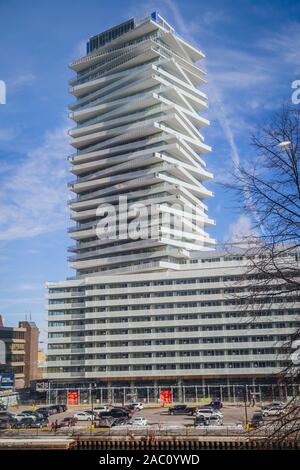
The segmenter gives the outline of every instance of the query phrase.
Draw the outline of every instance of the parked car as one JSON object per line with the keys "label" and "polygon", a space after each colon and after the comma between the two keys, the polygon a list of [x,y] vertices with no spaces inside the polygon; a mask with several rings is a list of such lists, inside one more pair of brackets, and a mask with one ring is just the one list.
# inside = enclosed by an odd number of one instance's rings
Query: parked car
{"label": "parked car", "polygon": [[10,428],[14,425],[16,421],[11,413],[3,414],[1,412],[0,421],[0,429],[6,429]]}
{"label": "parked car", "polygon": [[218,414],[219,416],[223,418],[223,413],[219,410],[215,409],[211,406],[207,406],[209,405],[205,406],[204,406],[197,408],[196,413],[200,413],[202,412],[207,413],[212,412]]}
{"label": "parked car", "polygon": [[199,415],[205,416],[209,418],[216,416],[220,418],[221,419],[223,419],[223,414],[219,411],[214,410],[211,408],[199,408],[198,410],[197,408],[196,416],[201,416]]}
{"label": "parked car", "polygon": [[55,404],[54,407],[56,407],[57,411],[57,413],[61,413],[66,411],[67,409],[67,405],[63,404]]}
{"label": "parked car", "polygon": [[121,407],[117,407],[117,408],[122,410],[126,412],[127,413],[132,414],[134,411],[134,409],[127,406],[123,406]]}
{"label": "parked car", "polygon": [[285,407],[286,406],[284,402],[276,401],[273,402],[263,407],[263,409],[277,408],[281,408],[281,409]]}
{"label": "parked car", "polygon": [[16,429],[23,429],[36,427],[35,424],[34,420],[33,420],[29,417],[24,417],[24,418],[20,420],[15,422],[12,427]]}
{"label": "parked car", "polygon": [[196,407],[186,407],[185,412],[185,414],[190,415],[195,415],[197,411],[198,408]]}
{"label": "parked car", "polygon": [[51,414],[49,409],[45,407],[41,407],[39,408],[35,411],[41,414],[45,417],[49,417],[50,415]]}
{"label": "parked car", "polygon": [[217,426],[221,426],[223,424],[223,420],[217,415],[216,414],[209,416],[201,415],[197,416],[194,421],[194,426],[196,427],[213,425]]}
{"label": "parked car", "polygon": [[0,414],[0,419],[3,419],[8,418],[13,416],[13,414],[11,412],[7,411],[1,411]]}
{"label": "parked car", "polygon": [[121,408],[113,408],[107,412],[105,412],[101,414],[101,418],[114,417],[112,418],[124,417],[128,417],[130,416],[130,412],[128,410]]}
{"label": "parked car", "polygon": [[122,419],[120,418],[114,418],[110,416],[111,417],[106,417],[104,418],[100,417],[96,422],[96,427],[99,428],[108,428],[112,427],[114,422],[118,419]]}
{"label": "parked car", "polygon": [[101,406],[97,406],[93,408],[93,410],[97,415],[101,415],[102,413],[107,412],[109,411],[109,407],[105,405]]}
{"label": "parked car", "polygon": [[172,415],[179,414],[186,414],[187,405],[183,404],[178,404],[180,405],[175,405],[169,408],[168,413],[168,414]]}
{"label": "parked car", "polygon": [[112,424],[110,425],[115,426],[120,426],[127,425],[129,420],[125,417],[120,417],[122,418],[117,418],[113,419]]}
{"label": "parked car", "polygon": [[77,419],[74,417],[65,417],[59,422],[58,426],[59,428],[70,427],[75,426],[77,422]]}
{"label": "parked car", "polygon": [[60,412],[64,412],[68,410],[66,409],[68,409],[66,404],[60,404],[58,405],[60,409]]}
{"label": "parked car", "polygon": [[223,425],[223,418],[221,417],[217,414],[212,414],[211,416],[207,417],[208,423],[208,425],[220,426]]}
{"label": "parked car", "polygon": [[12,423],[8,420],[0,419],[0,429],[10,429],[14,423]]}
{"label": "parked car", "polygon": [[147,426],[148,422],[146,418],[142,417],[138,416],[140,417],[136,417],[131,420],[130,424],[133,426]]}
{"label": "parked car", "polygon": [[272,416],[280,416],[284,414],[285,412],[284,408],[276,406],[268,408],[267,408],[262,411],[262,415],[265,417]]}
{"label": "parked car", "polygon": [[202,427],[207,425],[208,423],[208,418],[203,415],[199,415],[198,417],[197,415],[194,421],[194,426],[196,427],[200,427],[200,426]]}
{"label": "parked car", "polygon": [[144,407],[142,403],[140,402],[134,402],[130,403],[127,407],[127,408],[132,409],[135,411],[139,411],[143,409]]}
{"label": "parked car", "polygon": [[3,404],[5,403],[0,402],[0,411],[6,411],[7,409],[7,405]]}
{"label": "parked car", "polygon": [[257,428],[264,424],[264,418],[262,414],[263,413],[254,413],[251,419],[250,423],[250,427],[253,428]]}
{"label": "parked car", "polygon": [[92,421],[93,419],[93,415],[89,413],[82,411],[84,412],[81,412],[75,413],[73,417],[77,420],[80,421]]}
{"label": "parked car", "polygon": [[14,419],[19,422],[20,421],[26,418],[31,419],[33,421],[35,421],[37,418],[33,416],[24,414],[22,413],[17,414],[13,415]]}
{"label": "parked car", "polygon": [[49,412],[51,415],[54,414],[60,413],[60,409],[59,405],[50,405],[46,408],[48,408]]}
{"label": "parked car", "polygon": [[45,428],[49,426],[49,422],[48,419],[40,418],[39,418],[35,421],[33,421],[31,427],[34,428]]}
{"label": "parked car", "polygon": [[219,399],[215,399],[217,400],[213,400],[209,405],[210,406],[214,409],[216,410],[220,410],[223,406],[223,404],[221,400]]}
{"label": "parked car", "polygon": [[20,415],[31,417],[32,417],[33,420],[42,419],[44,417],[43,414],[36,411],[30,410],[25,410],[20,413]]}
{"label": "parked car", "polygon": [[97,413],[94,411],[96,410],[88,409],[83,411],[88,414],[89,414],[94,417],[95,420],[97,417]]}

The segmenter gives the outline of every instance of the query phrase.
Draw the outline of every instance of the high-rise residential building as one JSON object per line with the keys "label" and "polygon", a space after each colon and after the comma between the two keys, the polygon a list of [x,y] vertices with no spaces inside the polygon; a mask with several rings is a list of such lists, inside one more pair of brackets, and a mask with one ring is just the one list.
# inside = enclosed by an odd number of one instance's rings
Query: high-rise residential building
{"label": "high-rise residential building", "polygon": [[76,97],[70,115],[77,125],[70,130],[71,143],[77,151],[69,157],[74,178],[69,187],[76,196],[70,201],[71,219],[76,223],[69,230],[73,244],[69,249],[73,254],[69,260],[76,273],[73,279],[49,284],[47,378],[58,384],[114,384],[127,385],[191,383],[228,383],[261,380],[283,368],[286,358],[281,353],[282,345],[295,329],[300,306],[292,299],[258,309],[256,321],[246,319],[236,295],[244,280],[243,275],[249,261],[239,248],[231,255],[221,250],[213,251],[214,241],[208,234],[209,226],[215,223],[208,216],[205,199],[213,195],[204,182],[213,176],[206,168],[205,154],[211,150],[204,140],[201,129],[210,123],[205,117],[208,97],[200,90],[206,76],[198,64],[204,56],[200,50],[177,35],[176,31],[157,12],[141,20],[133,19],[89,39],[87,46],[87,54],[70,65],[76,76],[71,82],[70,92]]}
{"label": "high-rise residential building", "polygon": [[[177,269],[181,260],[189,257],[192,251],[209,249],[213,242],[204,229],[214,222],[207,216],[207,206],[202,201],[213,194],[203,184],[213,176],[207,169],[202,156],[211,149],[204,141],[201,129],[210,123],[201,114],[207,107],[207,96],[197,87],[204,82],[204,73],[197,64],[204,56],[202,52],[178,37],[173,28],[157,14],[139,21],[131,20],[91,38],[88,43],[88,54],[70,65],[76,73],[70,91],[76,98],[69,116],[76,122],[76,127],[70,130],[71,143],[77,152],[69,158],[76,178],[69,186],[76,196],[71,202],[71,218],[77,223],[70,230],[70,237],[77,242],[70,250],[75,253],[69,260],[79,277],[105,273],[135,273],[172,270]],[[104,213],[107,208],[107,237],[100,239],[99,234],[99,215]],[[140,237],[128,236],[130,229],[134,232],[138,210],[142,233]]]}
{"label": "high-rise residential building", "polygon": [[28,321],[20,321],[18,327],[5,327],[0,316],[0,342],[3,347],[3,359],[1,354],[0,369],[0,376],[11,376],[11,383],[16,388],[30,387],[30,383],[37,378],[37,363],[38,345],[39,331],[34,322]]}

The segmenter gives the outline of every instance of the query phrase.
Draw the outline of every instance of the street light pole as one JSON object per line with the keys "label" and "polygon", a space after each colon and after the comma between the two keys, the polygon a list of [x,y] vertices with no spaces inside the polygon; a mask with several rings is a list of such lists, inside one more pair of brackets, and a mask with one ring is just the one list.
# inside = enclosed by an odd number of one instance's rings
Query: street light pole
{"label": "street light pole", "polygon": [[244,385],[244,410],[245,416],[244,414],[245,420],[245,427],[247,430],[248,425],[248,421],[247,404],[247,385]]}
{"label": "street light pole", "polygon": [[96,383],[94,383],[92,387],[92,383],[91,386],[91,399],[92,415],[92,428],[94,424],[94,400],[93,391],[93,387],[96,388]]}

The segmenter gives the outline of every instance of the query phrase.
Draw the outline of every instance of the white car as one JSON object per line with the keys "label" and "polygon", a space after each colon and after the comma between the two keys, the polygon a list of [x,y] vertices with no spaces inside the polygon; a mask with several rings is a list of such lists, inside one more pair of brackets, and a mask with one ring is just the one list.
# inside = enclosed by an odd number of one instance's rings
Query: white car
{"label": "white car", "polygon": [[142,410],[144,407],[142,403],[140,402],[133,402],[129,404],[128,407],[131,408],[135,409],[136,410]]}
{"label": "white car", "polygon": [[146,418],[142,417],[135,417],[131,422],[130,424],[133,426],[147,426],[148,422]]}
{"label": "white car", "polygon": [[285,413],[285,410],[283,408],[279,407],[270,407],[272,408],[264,409],[262,413],[264,417],[273,416],[280,416]]}
{"label": "white car", "polygon": [[213,417],[217,416],[221,419],[223,419],[223,415],[220,411],[211,409],[212,408],[200,408],[196,410],[196,416],[200,416],[201,415],[207,417]]}
{"label": "white car", "polygon": [[103,413],[103,412],[107,412],[109,411],[109,407],[105,405],[101,406],[98,406],[93,408],[94,413],[98,414],[96,415]]}
{"label": "white car", "polygon": [[20,421],[24,419],[24,418],[28,418],[30,419],[34,422],[36,419],[36,417],[31,415],[19,414],[14,414],[13,417],[15,419],[19,422]]}
{"label": "white car", "polygon": [[78,420],[79,421],[92,421],[93,417],[92,414],[85,412],[79,412],[74,414],[74,418]]}

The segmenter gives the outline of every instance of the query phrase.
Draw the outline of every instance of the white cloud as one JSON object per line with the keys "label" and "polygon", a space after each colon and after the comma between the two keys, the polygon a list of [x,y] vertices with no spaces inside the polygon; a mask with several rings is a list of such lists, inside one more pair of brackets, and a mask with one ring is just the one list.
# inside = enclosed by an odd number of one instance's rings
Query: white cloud
{"label": "white cloud", "polygon": [[[234,134],[228,114],[226,111],[222,94],[220,83],[217,83],[216,77],[220,77],[217,73],[216,75],[211,74],[209,77],[211,81],[208,86],[209,92],[208,90],[209,99],[215,104],[214,108],[216,109],[215,116],[224,132],[225,137],[230,149],[232,161],[236,164],[239,163],[240,159],[238,149],[236,143]],[[195,37],[195,33],[201,32],[198,21],[188,22],[183,19],[183,16],[174,1],[170,0],[164,0],[164,2],[172,12],[177,30],[193,43],[197,43],[198,42]],[[206,20],[212,22],[219,20],[220,14],[218,18],[208,14]],[[219,61],[223,62],[220,58],[222,54],[218,54]],[[223,67],[222,77],[224,73],[224,69]]]}
{"label": "white cloud", "polygon": [[37,236],[43,233],[54,231],[66,226],[67,220],[66,204],[67,200],[67,168],[66,157],[69,151],[67,129],[63,127],[46,134],[41,145],[29,152],[25,159],[15,163],[14,167],[1,175],[0,198],[0,240],[7,240]]}
{"label": "white cloud", "polygon": [[7,83],[8,86],[10,91],[14,91],[24,86],[28,86],[34,83],[37,77],[32,73],[28,72],[30,73],[23,73],[17,76]]}
{"label": "white cloud", "polygon": [[17,286],[17,290],[26,291],[39,290],[44,287],[42,282],[40,283],[22,283]]}
{"label": "white cloud", "polygon": [[236,221],[229,225],[228,233],[225,235],[224,240],[227,242],[237,242],[245,240],[245,238],[258,236],[256,232],[252,227],[251,220],[247,215],[241,215]]}
{"label": "white cloud", "polygon": [[[9,142],[13,140],[16,136],[16,130],[10,127],[8,128],[4,128],[0,129],[0,142],[3,143]],[[1,169],[0,169],[1,172],[3,170]]]}
{"label": "white cloud", "polygon": [[296,71],[300,71],[300,50],[299,46],[300,40],[300,24],[297,22],[291,22],[283,24],[282,30],[275,31],[273,35],[266,37],[261,41],[257,43],[259,47],[266,50],[270,53],[274,55],[274,58],[278,61],[279,57],[284,62],[290,65]]}

